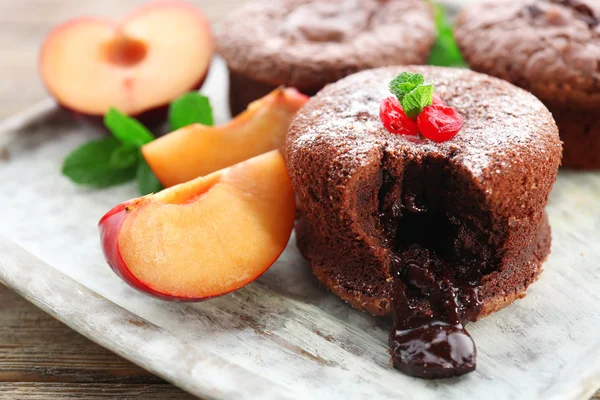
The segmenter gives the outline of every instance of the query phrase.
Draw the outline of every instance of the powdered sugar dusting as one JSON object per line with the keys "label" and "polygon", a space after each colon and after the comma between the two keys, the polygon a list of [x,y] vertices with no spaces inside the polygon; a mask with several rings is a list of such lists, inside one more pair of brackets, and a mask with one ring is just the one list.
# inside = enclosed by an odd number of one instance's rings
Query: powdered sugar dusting
{"label": "powdered sugar dusting", "polygon": [[381,99],[390,96],[387,83],[403,68],[391,67],[367,71],[355,74],[327,87],[311,100],[299,114],[290,131],[290,142],[293,148],[309,150],[327,143],[337,143],[353,155],[359,156],[375,146],[401,152],[408,157],[423,157],[429,154],[439,154],[451,158],[481,179],[490,174],[500,173],[514,163],[535,158],[543,158],[549,147],[560,148],[557,130],[549,112],[536,97],[503,81],[466,70],[426,67],[405,67],[411,71],[423,73],[428,80],[436,81],[436,94],[460,112],[465,117],[465,124],[456,137],[443,143],[437,143],[421,138],[391,134],[385,130],[379,118],[379,106]]}

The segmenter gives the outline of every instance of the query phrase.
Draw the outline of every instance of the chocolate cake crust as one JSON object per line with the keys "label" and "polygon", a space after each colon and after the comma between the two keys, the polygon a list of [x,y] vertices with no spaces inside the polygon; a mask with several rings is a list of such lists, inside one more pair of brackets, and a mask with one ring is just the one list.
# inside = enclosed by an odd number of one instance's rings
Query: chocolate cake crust
{"label": "chocolate cake crust", "polygon": [[472,69],[507,80],[531,92],[544,102],[555,117],[565,148],[563,164],[568,167],[584,169],[600,169],[600,115],[597,111],[600,107],[600,3],[596,0],[534,0],[525,2],[518,0],[483,0],[463,9],[455,24],[455,36],[466,60]]}
{"label": "chocolate cake crust", "polygon": [[600,3],[595,0],[534,0],[525,2],[517,0],[483,0],[466,7],[459,16],[455,25],[455,36],[468,63],[474,69],[509,81],[532,92],[543,101],[570,104],[589,109],[600,106],[600,37],[599,17],[600,13]]}
{"label": "chocolate cake crust", "polygon": [[[384,315],[390,311],[391,267],[394,258],[413,242],[435,249],[447,259],[453,274],[474,281],[477,287],[480,305],[464,312],[468,320],[474,320],[505,306],[522,295],[539,274],[550,247],[550,230],[543,212],[561,159],[561,144],[551,114],[537,98],[507,82],[471,71],[435,67],[409,66],[381,68],[357,73],[323,89],[302,108],[290,128],[285,150],[289,171],[299,199],[300,216],[296,228],[299,249],[310,262],[317,277],[336,294],[354,306],[377,315]],[[465,125],[455,138],[443,143],[388,133],[379,120],[379,102],[389,95],[388,82],[401,71],[419,72],[435,84],[436,94],[465,117]]]}
{"label": "chocolate cake crust", "polygon": [[[360,70],[389,65],[425,63],[436,36],[431,7],[421,0],[264,0],[251,2],[233,12],[223,21],[217,34],[217,50],[224,57],[233,76],[231,82],[232,110],[237,113],[249,101],[235,100],[235,96],[250,97],[252,101],[257,98],[248,94],[255,92],[257,97],[269,87],[282,85],[295,87],[305,94],[313,95],[325,85]],[[257,84],[241,85],[245,81],[255,81]]]}

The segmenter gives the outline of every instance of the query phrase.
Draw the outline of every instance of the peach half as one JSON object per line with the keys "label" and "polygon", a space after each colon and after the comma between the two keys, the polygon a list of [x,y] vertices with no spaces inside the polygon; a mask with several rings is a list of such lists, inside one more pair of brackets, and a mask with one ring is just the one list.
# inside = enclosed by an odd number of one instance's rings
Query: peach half
{"label": "peach half", "polygon": [[256,279],[272,265],[284,250],[291,234],[295,216],[294,194],[282,155],[277,151],[272,151],[211,174],[165,190],[120,204],[107,213],[99,222],[102,248],[107,261],[115,273],[136,289],[163,299],[182,301],[197,301],[225,294],[240,288]]}
{"label": "peach half", "polygon": [[104,18],[82,17],[66,22],[53,29],[46,38],[41,50],[39,67],[42,79],[49,92],[63,107],[86,116],[103,116],[111,106],[131,116],[141,117],[153,111],[160,110],[166,117],[166,107],[172,100],[193,89],[200,87],[208,72],[214,48],[213,39],[209,22],[201,11],[188,3],[177,1],[160,1],[142,6],[119,23]]}
{"label": "peach half", "polygon": [[307,101],[308,97],[293,88],[278,88],[266,96],[250,104],[247,110],[226,124],[210,127],[200,124],[193,124],[170,133],[151,142],[142,147],[142,154],[158,179],[166,188],[213,172],[266,152],[283,147],[289,126],[296,113]]}

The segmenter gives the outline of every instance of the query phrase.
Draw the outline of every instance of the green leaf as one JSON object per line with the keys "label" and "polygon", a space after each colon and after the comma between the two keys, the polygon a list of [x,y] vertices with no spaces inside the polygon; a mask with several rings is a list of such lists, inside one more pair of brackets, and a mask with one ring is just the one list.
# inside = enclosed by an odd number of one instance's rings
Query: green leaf
{"label": "green leaf", "polygon": [[169,122],[171,130],[176,130],[194,123],[200,123],[211,127],[214,124],[212,110],[210,103],[208,98],[196,92],[188,92],[172,102],[169,108]]}
{"label": "green leaf", "polygon": [[132,144],[139,147],[153,140],[154,136],[138,121],[134,118],[129,117],[119,111],[115,108],[110,108],[104,117],[104,124],[119,141],[125,144]]}
{"label": "green leaf", "polygon": [[401,102],[404,96],[413,90],[418,86],[424,83],[424,76],[418,73],[402,72],[395,77],[390,83],[390,89],[391,93],[395,95]]}
{"label": "green leaf", "polygon": [[116,168],[110,164],[113,153],[123,145],[115,137],[109,137],[98,140],[89,142],[81,146],[68,155],[64,161],[62,168],[62,173],[74,182],[78,184],[101,188],[123,183],[133,179],[136,174],[136,168],[135,164],[124,168]]}
{"label": "green leaf", "polygon": [[433,85],[421,85],[416,88],[404,96],[401,102],[402,107],[406,115],[410,118],[416,118],[423,109],[425,107],[432,104],[432,97],[434,90]]}
{"label": "green leaf", "polygon": [[435,14],[435,21],[438,32],[438,35],[435,42],[429,57],[428,63],[431,65],[461,67],[468,67],[468,66],[463,57],[453,35],[452,26],[448,19],[445,11],[443,7],[437,4],[434,4]]}
{"label": "green leaf", "polygon": [[132,144],[122,144],[112,152],[110,158],[109,163],[111,167],[116,168],[125,168],[137,165],[140,156],[139,149],[136,145]]}
{"label": "green leaf", "polygon": [[136,179],[139,193],[142,195],[145,195],[158,192],[163,189],[163,187],[156,177],[144,158],[142,157],[137,169]]}

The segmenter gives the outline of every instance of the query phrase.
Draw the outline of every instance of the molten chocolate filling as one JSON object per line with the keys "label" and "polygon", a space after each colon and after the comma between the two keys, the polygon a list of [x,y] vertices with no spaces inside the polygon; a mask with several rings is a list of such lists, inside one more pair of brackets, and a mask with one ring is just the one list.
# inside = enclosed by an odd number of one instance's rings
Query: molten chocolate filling
{"label": "molten chocolate filling", "polygon": [[[476,350],[475,343],[462,324],[467,307],[471,309],[479,307],[475,284],[458,279],[451,274],[444,261],[429,250],[414,245],[395,259],[395,268],[393,285],[392,304],[395,315],[395,321],[390,337],[391,354],[395,367],[408,375],[424,378],[435,379],[461,375],[474,370],[476,363]],[[417,299],[424,299],[429,307],[423,307]]]}
{"label": "molten chocolate filling", "polygon": [[491,255],[490,251],[480,251],[488,240],[488,236],[479,230],[468,226],[448,208],[449,203],[459,207],[460,200],[452,199],[454,195],[446,190],[446,182],[450,179],[442,163],[426,163],[410,163],[405,166],[401,182],[385,171],[380,195],[380,213],[384,234],[393,253],[390,271],[392,278],[392,306],[395,317],[394,325],[390,335],[390,344],[392,359],[395,367],[408,375],[432,379],[458,376],[474,370],[476,363],[476,345],[463,326],[464,322],[475,319],[482,307],[477,295],[477,286]]}

